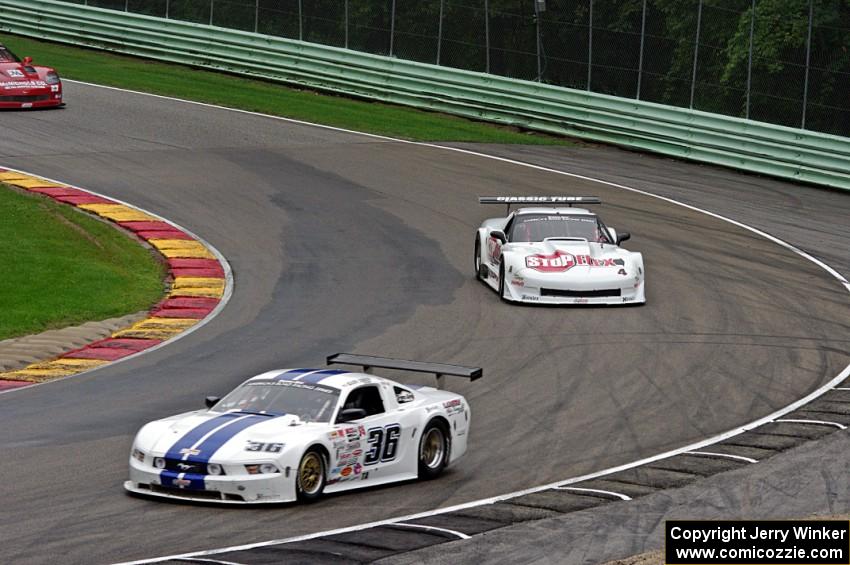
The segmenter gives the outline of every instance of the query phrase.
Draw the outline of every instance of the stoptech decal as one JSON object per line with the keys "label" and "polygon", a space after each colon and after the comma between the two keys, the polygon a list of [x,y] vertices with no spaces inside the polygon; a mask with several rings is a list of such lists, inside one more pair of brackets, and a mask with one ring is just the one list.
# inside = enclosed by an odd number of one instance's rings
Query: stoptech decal
{"label": "stoptech decal", "polygon": [[613,259],[608,258],[599,260],[587,255],[575,255],[562,251],[557,251],[553,254],[549,255],[538,254],[529,256],[525,258],[526,267],[543,272],[561,272],[566,271],[575,266],[604,267],[615,267],[618,263]]}

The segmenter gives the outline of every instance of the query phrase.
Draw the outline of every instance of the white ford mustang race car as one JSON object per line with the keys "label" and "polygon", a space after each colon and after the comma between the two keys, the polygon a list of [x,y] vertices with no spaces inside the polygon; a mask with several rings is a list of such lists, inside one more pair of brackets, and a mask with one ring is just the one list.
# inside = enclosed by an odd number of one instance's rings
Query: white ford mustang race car
{"label": "white ford mustang race car", "polygon": [[[645,275],[642,255],[619,247],[620,243],[631,236],[627,231],[618,233],[612,228],[606,227],[595,214],[586,209],[573,207],[574,204],[600,204],[599,198],[562,196],[508,197],[480,197],[481,204],[503,204],[508,206],[508,216],[485,220],[475,236],[474,263],[476,276],[499,293],[503,301],[555,304],[645,304]],[[536,204],[536,207],[521,208],[510,213],[511,204]]]}
{"label": "white ford mustang race car", "polygon": [[[267,372],[249,379],[221,399],[207,397],[208,410],[195,411],[148,423],[137,434],[130,454],[130,480],[123,485],[129,492],[146,495],[223,503],[267,503],[317,499],[322,494],[418,478],[432,479],[466,453],[471,413],[463,396],[429,387],[408,386],[362,372],[327,369],[288,369]],[[374,367],[436,373],[439,387],[445,374],[475,379],[482,375],[482,369],[339,353],[328,358],[328,362],[363,366],[364,371]]]}

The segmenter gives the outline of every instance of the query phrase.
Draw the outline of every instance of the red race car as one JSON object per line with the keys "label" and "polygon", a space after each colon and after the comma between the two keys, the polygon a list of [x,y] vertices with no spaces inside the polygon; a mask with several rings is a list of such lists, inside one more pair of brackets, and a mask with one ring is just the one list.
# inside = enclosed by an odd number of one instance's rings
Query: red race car
{"label": "red race car", "polygon": [[64,105],[62,97],[62,85],[58,73],[52,68],[32,65],[31,57],[26,57],[22,60],[0,43],[0,109],[7,108],[30,108],[55,107]]}

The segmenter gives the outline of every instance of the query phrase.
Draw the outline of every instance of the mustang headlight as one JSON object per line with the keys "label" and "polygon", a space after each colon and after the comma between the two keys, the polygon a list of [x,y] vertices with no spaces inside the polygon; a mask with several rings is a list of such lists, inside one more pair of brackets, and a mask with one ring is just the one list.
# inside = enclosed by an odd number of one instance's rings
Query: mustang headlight
{"label": "mustang headlight", "polygon": [[268,463],[262,464],[246,464],[245,467],[248,473],[253,475],[256,474],[272,474],[280,472],[275,465]]}
{"label": "mustang headlight", "polygon": [[214,463],[209,463],[207,466],[207,473],[210,475],[219,475],[223,474],[221,465]]}
{"label": "mustang headlight", "polygon": [[154,460],[154,466],[157,468],[162,469],[166,467],[166,462],[164,458],[160,457],[156,457]]}
{"label": "mustang headlight", "polygon": [[141,462],[144,462],[145,454],[140,450],[136,448],[134,448],[132,452],[132,456],[136,459]]}
{"label": "mustang headlight", "polygon": [[46,74],[45,81],[47,84],[51,85],[60,84],[60,77],[55,71],[51,71]]}

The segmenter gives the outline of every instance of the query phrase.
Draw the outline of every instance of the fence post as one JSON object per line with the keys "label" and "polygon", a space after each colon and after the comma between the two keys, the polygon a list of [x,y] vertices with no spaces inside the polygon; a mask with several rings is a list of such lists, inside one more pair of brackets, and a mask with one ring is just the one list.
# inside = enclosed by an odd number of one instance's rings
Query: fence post
{"label": "fence post", "polygon": [[805,76],[804,83],[803,104],[801,122],[801,129],[805,129],[808,93],[810,63],[811,47],[811,40],[813,21],[813,0],[810,0],[809,5],[809,15],[807,41],[806,57]]}
{"label": "fence post", "polygon": [[210,0],[210,12],[209,25],[212,26],[213,24],[214,4],[214,0]]}
{"label": "fence post", "polygon": [[593,25],[593,0],[589,0],[589,28],[588,51],[587,87],[587,91],[591,90],[592,65]]}
{"label": "fence post", "polygon": [[389,52],[389,56],[393,57],[394,37],[395,20],[396,4],[396,0],[392,0],[391,5],[391,12],[390,33]]}
{"label": "fence post", "polygon": [[345,22],[344,21],[345,35],[345,48],[348,49],[349,47],[349,0],[344,0]]}
{"label": "fence post", "polygon": [[169,19],[169,12],[170,4],[170,0],[166,0],[165,9],[165,19]]}
{"label": "fence post", "polygon": [[698,58],[698,50],[700,33],[701,23],[701,16],[703,0],[699,0],[697,22],[693,62],[692,77],[692,82],[690,96],[689,108],[693,110],[696,77]]}
{"label": "fence post", "polygon": [[303,42],[303,17],[302,0],[298,0],[298,9],[299,31],[299,40]]}
{"label": "fence post", "polygon": [[436,65],[440,65],[441,52],[442,34],[443,25],[444,9],[444,0],[440,0],[440,5],[438,27],[437,48],[436,61]]}
{"label": "fence post", "polygon": [[125,12],[129,13],[129,0],[125,0],[125,4],[124,8]]}
{"label": "fence post", "polygon": [[490,45],[489,22],[489,0],[484,0],[485,14],[485,48],[486,52],[485,63],[485,72],[489,74],[490,72]]}
{"label": "fence post", "polygon": [[532,0],[534,7],[534,15],[536,46],[536,58],[537,68],[536,81],[541,82],[542,80],[541,50],[540,31],[540,19],[539,0]]}
{"label": "fence post", "polygon": [[254,33],[258,33],[258,20],[259,4],[259,0],[255,0],[255,8],[254,29]]}
{"label": "fence post", "polygon": [[642,12],[641,35],[640,43],[639,62],[638,75],[637,82],[636,99],[640,100],[641,85],[643,61],[644,52],[645,34],[647,0],[643,0]]}
{"label": "fence post", "polygon": [[752,0],[751,9],[751,16],[749,40],[748,66],[747,73],[746,99],[745,118],[749,120],[750,114],[751,86],[752,70],[753,46],[755,14],[756,5],[755,7],[755,0]]}

